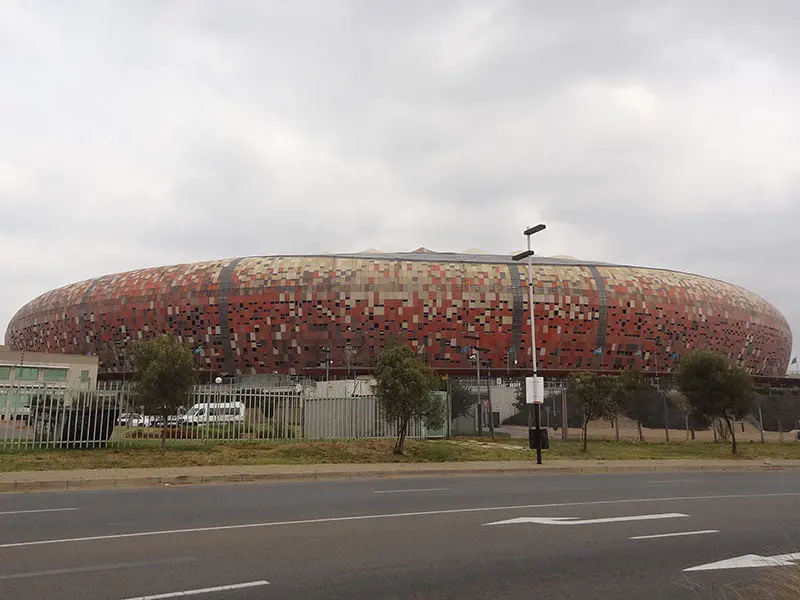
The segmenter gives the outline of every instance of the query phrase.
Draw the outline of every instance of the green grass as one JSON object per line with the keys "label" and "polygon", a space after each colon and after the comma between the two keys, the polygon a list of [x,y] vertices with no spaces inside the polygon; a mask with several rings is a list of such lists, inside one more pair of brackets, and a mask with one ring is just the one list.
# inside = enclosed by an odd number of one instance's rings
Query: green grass
{"label": "green grass", "polygon": [[[526,449],[527,440],[501,438],[493,442],[487,438],[460,438],[453,440],[407,441],[405,456],[392,455],[392,441],[362,440],[331,442],[304,442],[203,444],[190,440],[173,440],[166,454],[161,456],[157,443],[144,440],[129,448],[7,450],[0,452],[0,472],[111,468],[138,468],[233,465],[416,462],[478,461],[497,460],[530,460],[534,454]],[[800,444],[772,444],[744,443],[735,457],[730,454],[730,445],[701,442],[645,443],[602,441],[590,441],[587,453],[580,452],[580,442],[553,440],[551,449],[544,452],[545,461],[562,460],[729,459],[752,459],[757,458],[800,459]]]}

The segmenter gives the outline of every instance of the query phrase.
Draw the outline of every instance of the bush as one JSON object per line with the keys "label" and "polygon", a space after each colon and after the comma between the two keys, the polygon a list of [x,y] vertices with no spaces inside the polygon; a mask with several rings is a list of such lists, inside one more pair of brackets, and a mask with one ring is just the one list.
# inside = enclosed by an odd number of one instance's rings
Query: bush
{"label": "bush", "polygon": [[[196,439],[204,437],[203,432],[199,428],[177,427],[170,427],[166,429],[166,439]],[[126,437],[132,439],[161,439],[162,435],[162,429],[158,428],[138,428],[127,433]]]}

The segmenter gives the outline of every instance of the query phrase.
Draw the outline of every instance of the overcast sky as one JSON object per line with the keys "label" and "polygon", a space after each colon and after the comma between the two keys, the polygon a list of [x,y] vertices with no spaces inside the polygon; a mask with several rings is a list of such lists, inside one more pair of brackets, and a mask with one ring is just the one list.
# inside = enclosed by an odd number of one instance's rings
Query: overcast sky
{"label": "overcast sky", "polygon": [[720,278],[751,289],[775,304],[800,332],[799,278],[800,232],[800,4],[796,1],[486,1],[290,1],[80,2],[3,0],[0,10],[0,334],[20,305],[49,289],[86,278],[139,267],[232,256],[378,249],[460,251],[471,247],[504,254],[524,246],[523,227],[540,221],[549,229],[537,237],[536,252],[680,269]]}

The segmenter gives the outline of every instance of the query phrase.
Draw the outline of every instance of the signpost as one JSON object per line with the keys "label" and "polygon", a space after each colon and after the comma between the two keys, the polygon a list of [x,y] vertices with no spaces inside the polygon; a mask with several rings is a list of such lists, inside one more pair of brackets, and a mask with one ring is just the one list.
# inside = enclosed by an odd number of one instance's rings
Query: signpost
{"label": "signpost", "polygon": [[541,406],[544,401],[544,377],[533,376],[525,378],[526,390],[526,404],[531,405],[536,405],[531,407],[534,413],[534,428],[529,430],[529,448],[537,450],[537,463],[541,465],[541,450],[549,447],[549,441],[545,443],[541,427]]}

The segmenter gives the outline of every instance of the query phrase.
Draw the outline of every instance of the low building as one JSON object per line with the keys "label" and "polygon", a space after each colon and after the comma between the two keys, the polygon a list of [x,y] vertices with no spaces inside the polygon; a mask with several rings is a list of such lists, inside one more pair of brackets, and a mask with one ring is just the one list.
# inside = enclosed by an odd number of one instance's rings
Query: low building
{"label": "low building", "polygon": [[31,396],[40,396],[43,392],[60,390],[77,392],[93,390],[96,386],[99,364],[98,357],[57,353],[46,353],[15,351],[2,346],[0,350],[0,419],[20,419],[29,413]]}

